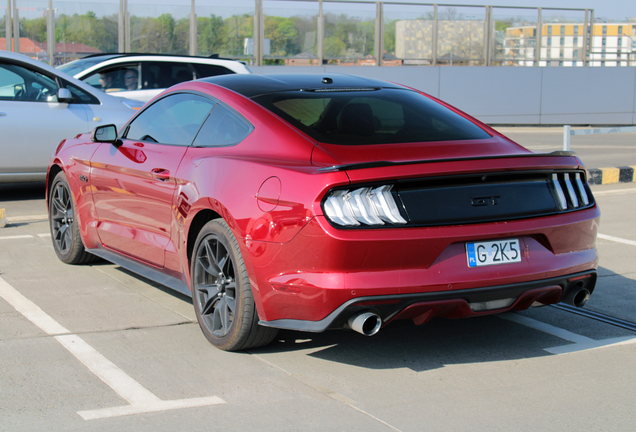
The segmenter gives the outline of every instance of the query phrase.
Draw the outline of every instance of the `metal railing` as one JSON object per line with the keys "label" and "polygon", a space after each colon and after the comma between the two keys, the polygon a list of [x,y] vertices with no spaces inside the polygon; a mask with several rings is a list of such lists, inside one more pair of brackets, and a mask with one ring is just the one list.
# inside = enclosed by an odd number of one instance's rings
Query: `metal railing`
{"label": "metal railing", "polygon": [[[245,45],[242,53],[235,49],[219,53],[225,57],[246,59],[255,66],[275,63],[317,65],[329,64],[382,65],[425,65],[546,65],[555,60],[542,54],[544,29],[548,22],[555,22],[555,14],[574,14],[575,18],[565,18],[569,22],[578,22],[584,26],[582,52],[579,57],[560,59],[569,62],[580,60],[587,67],[590,59],[590,29],[595,17],[593,9],[515,7],[399,2],[349,2],[341,0],[244,0],[241,11],[231,16],[236,19],[234,45]],[[46,16],[46,40],[32,41],[42,46],[37,56],[52,63],[67,59],[55,45],[62,42],[90,45],[86,40],[60,40],[62,32],[56,32],[56,26],[62,26],[58,18],[71,16],[62,10],[75,3],[84,6],[85,15],[90,16],[90,7],[98,7],[98,1],[76,2],[68,0],[7,0],[4,19],[7,50],[20,51],[20,37],[24,38],[26,15],[33,9]],[[151,50],[152,44],[142,45],[138,42],[162,37],[161,26],[143,26],[138,12],[131,14],[131,10],[149,9],[146,13],[157,15],[159,20],[169,14],[158,14],[162,6],[150,6],[143,8],[132,0],[111,0],[109,12],[117,23],[117,50],[123,52]],[[187,35],[179,35],[180,47],[160,48],[163,53],[177,53],[195,55],[209,55],[214,43],[203,49],[200,41],[215,34],[200,25],[206,14],[234,7],[219,3],[214,6],[200,0],[175,0],[172,6],[183,18],[178,21],[173,19],[172,26],[187,25]],[[276,20],[287,19],[294,5],[303,7],[297,20],[312,27],[304,33],[296,29],[298,39],[305,37],[304,50],[298,48],[303,42],[296,42],[298,52],[288,49],[267,50],[270,45],[280,45],[270,29]],[[530,44],[522,57],[505,51],[505,40],[514,40],[498,27],[502,22],[535,26],[535,36],[524,39]],[[499,16],[507,11],[509,15],[503,21]],[[282,11],[278,16],[273,9],[277,6]],[[369,16],[365,18],[359,13],[363,9]],[[334,43],[334,37],[340,37],[340,44]],[[515,14],[530,14],[519,19]],[[308,42],[315,34],[315,44]],[[340,32],[347,25],[348,32]]]}
{"label": "metal railing", "polygon": [[636,132],[636,126],[617,127],[605,128],[580,129],[572,130],[570,125],[564,125],[563,144],[563,151],[570,151],[571,145],[571,136],[582,135],[595,135],[599,134],[622,133],[627,133]]}

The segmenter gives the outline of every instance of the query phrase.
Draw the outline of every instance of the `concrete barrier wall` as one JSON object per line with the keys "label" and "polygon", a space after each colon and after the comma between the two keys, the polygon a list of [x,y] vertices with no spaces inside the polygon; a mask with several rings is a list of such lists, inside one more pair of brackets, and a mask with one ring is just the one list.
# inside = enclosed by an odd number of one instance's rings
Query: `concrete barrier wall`
{"label": "concrete barrier wall", "polygon": [[314,73],[325,74],[342,73],[358,75],[395,82],[418,89],[441,99],[492,125],[636,125],[636,67],[576,68],[568,67],[543,68],[535,67],[335,67],[262,66],[249,68],[254,73]]}

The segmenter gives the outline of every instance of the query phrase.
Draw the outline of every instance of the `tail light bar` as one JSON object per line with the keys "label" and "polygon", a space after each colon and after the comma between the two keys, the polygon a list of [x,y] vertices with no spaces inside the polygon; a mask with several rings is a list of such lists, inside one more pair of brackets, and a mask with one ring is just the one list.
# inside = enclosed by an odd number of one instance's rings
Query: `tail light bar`
{"label": "tail light bar", "polygon": [[[557,197],[557,203],[561,211],[569,208],[573,208],[573,209],[589,205],[590,199],[580,174],[579,172],[571,173],[564,172],[566,173],[553,173],[551,182]],[[571,176],[575,177],[573,182]]]}
{"label": "tail light bar", "polygon": [[358,226],[362,224],[372,226],[378,226],[388,224],[402,225],[407,223],[400,213],[391,192],[393,185],[385,185],[378,187],[365,187],[352,190],[345,189],[332,191],[327,197],[323,205],[325,214],[331,222],[343,226]]}

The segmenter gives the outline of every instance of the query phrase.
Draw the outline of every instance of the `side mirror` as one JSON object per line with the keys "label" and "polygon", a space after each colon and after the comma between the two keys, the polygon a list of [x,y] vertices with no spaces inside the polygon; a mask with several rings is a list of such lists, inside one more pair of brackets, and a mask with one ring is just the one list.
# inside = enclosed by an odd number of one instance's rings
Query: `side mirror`
{"label": "side mirror", "polygon": [[118,142],[117,133],[117,127],[113,124],[97,126],[93,131],[90,139],[94,142],[101,142],[115,144]]}
{"label": "side mirror", "polygon": [[59,88],[57,94],[57,101],[63,103],[67,103],[73,101],[73,97],[72,94],[69,89],[65,88]]}

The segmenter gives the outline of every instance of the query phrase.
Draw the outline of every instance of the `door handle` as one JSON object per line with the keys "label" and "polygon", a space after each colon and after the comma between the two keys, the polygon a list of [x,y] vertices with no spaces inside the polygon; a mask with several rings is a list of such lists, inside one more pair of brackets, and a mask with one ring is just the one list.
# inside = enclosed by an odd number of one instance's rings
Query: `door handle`
{"label": "door handle", "polygon": [[160,168],[155,168],[151,170],[151,172],[152,176],[157,179],[163,181],[168,180],[170,177],[170,171],[166,169]]}

